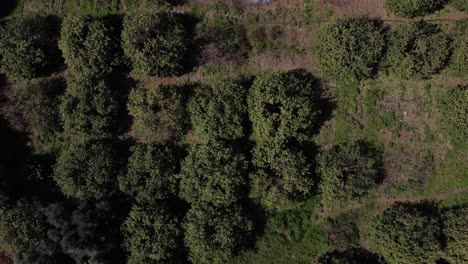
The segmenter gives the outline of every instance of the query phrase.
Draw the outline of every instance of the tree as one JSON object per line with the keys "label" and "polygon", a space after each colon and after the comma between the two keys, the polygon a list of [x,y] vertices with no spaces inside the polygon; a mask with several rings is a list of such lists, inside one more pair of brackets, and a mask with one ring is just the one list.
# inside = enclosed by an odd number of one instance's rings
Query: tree
{"label": "tree", "polygon": [[10,101],[3,106],[5,112],[7,116],[14,115],[18,117],[24,125],[24,129],[30,133],[33,143],[38,149],[47,148],[47,144],[53,144],[56,139],[57,134],[61,132],[60,117],[56,110],[59,105],[59,97],[64,91],[65,84],[64,79],[52,77],[54,78],[35,79],[28,81],[17,82],[13,84],[11,90]]}
{"label": "tree", "polygon": [[256,169],[250,174],[251,184],[251,190],[250,197],[269,209],[280,210],[290,209],[309,196],[314,185],[313,174],[310,161],[306,154],[298,147],[291,146],[281,143],[258,144],[254,147],[252,159]]}
{"label": "tree", "polygon": [[251,220],[245,216],[244,212],[237,204],[230,207],[217,208],[206,205],[194,205],[187,214],[185,224],[185,243],[189,251],[189,260],[193,263],[223,263],[240,253],[252,243],[252,233],[253,225]]}
{"label": "tree", "polygon": [[81,143],[71,143],[63,149],[58,158],[54,170],[54,178],[58,186],[67,197],[74,198],[81,200],[98,200],[112,196],[116,189],[116,179],[118,172],[118,163],[115,156],[114,151],[109,143],[101,141]]}
{"label": "tree", "polygon": [[94,18],[88,16],[77,14],[65,16],[62,24],[61,33],[61,37],[59,41],[59,45],[66,63],[72,75],[81,75],[89,77],[101,78],[110,74],[118,63],[119,54],[118,49],[119,42],[116,34],[113,28],[102,19]]}
{"label": "tree", "polygon": [[443,231],[446,238],[446,246],[445,251],[447,256],[450,263],[468,263],[468,217],[467,219],[468,211],[468,206],[463,208],[452,208],[443,213],[443,217],[444,223],[444,227]]}
{"label": "tree", "polygon": [[187,42],[184,29],[177,16],[169,13],[141,13],[139,14],[129,14],[125,16],[124,21],[122,35],[122,46],[125,54],[131,61],[136,72],[148,75],[155,75],[161,77],[165,77],[181,73],[183,67],[182,63],[187,49]]}
{"label": "tree", "polygon": [[440,0],[386,0],[386,8],[387,10],[400,16],[413,18],[419,16],[424,16],[432,13],[442,8],[446,1]]}
{"label": "tree", "polygon": [[182,232],[178,219],[162,206],[154,207],[146,207],[138,205],[134,205],[123,225],[124,245],[129,254],[128,259],[128,264],[153,263],[178,263],[177,259],[181,259],[177,252],[180,248]]}
{"label": "tree", "polygon": [[105,80],[97,81],[81,79],[77,79],[68,83],[67,89],[60,106],[60,113],[64,128],[65,136],[72,138],[76,141],[84,142],[90,140],[95,140],[108,138],[112,137],[115,132],[116,115],[118,114],[119,106],[116,94]]}
{"label": "tree", "polygon": [[49,17],[38,15],[32,16],[18,17],[10,20],[0,28],[0,59],[1,71],[12,77],[27,79],[50,73],[60,62],[60,53],[57,47],[57,41],[58,31],[56,27],[58,23],[53,17]]}
{"label": "tree", "polygon": [[443,95],[438,98],[438,108],[442,114],[442,118],[440,121],[440,127],[443,133],[449,137],[454,145],[462,144],[463,145],[468,142],[468,117],[467,113],[468,105],[468,86],[458,86],[456,87],[450,87]]}
{"label": "tree", "polygon": [[220,139],[235,140],[244,137],[244,128],[247,115],[246,95],[247,91],[240,83],[233,81],[222,81],[209,86],[200,86],[196,88],[195,95],[189,103],[189,110],[193,126],[198,135],[207,140],[215,140]]}
{"label": "tree", "polygon": [[450,63],[450,69],[457,75],[466,79],[468,79],[468,44],[467,46],[468,40],[468,20],[463,20],[461,21],[457,21],[453,30],[452,36],[453,38],[453,50]]}
{"label": "tree", "polygon": [[440,255],[442,234],[437,213],[433,207],[423,205],[397,204],[384,211],[382,215],[377,218],[371,230],[372,244],[378,252],[382,254],[386,261],[390,263],[434,263]]}
{"label": "tree", "polygon": [[371,155],[371,153],[366,153],[365,149],[357,143],[352,144],[340,145],[334,147],[329,151],[325,152],[318,157],[318,173],[321,179],[319,188],[322,195],[323,203],[326,207],[340,206],[346,203],[360,198],[366,195],[369,191],[376,186],[377,178],[377,164],[375,159]]}
{"label": "tree", "polygon": [[186,132],[188,125],[187,114],[185,108],[186,97],[182,87],[172,86],[158,86],[158,87],[147,89],[143,87],[137,88],[131,91],[127,105],[129,113],[133,118],[133,132],[136,137],[141,140],[148,143],[162,141],[174,140],[178,139]]}
{"label": "tree", "polygon": [[242,198],[242,194],[246,193],[245,188],[247,177],[248,160],[244,155],[238,152],[233,147],[212,142],[208,144],[200,144],[192,145],[186,158],[183,162],[180,174],[180,197],[191,203],[208,203],[214,206],[228,206]]}
{"label": "tree", "polygon": [[333,251],[329,252],[320,258],[318,262],[320,264],[344,264],[342,263],[351,264],[360,264],[364,263],[369,264],[382,264],[386,263],[381,257],[365,250],[361,248],[353,248],[343,251]]}
{"label": "tree", "polygon": [[318,32],[316,49],[320,64],[326,74],[335,78],[343,80],[350,78],[364,79],[372,77],[375,73],[379,64],[384,48],[384,36],[376,22],[371,20],[362,18],[356,19],[339,19],[327,25]]}
{"label": "tree", "polygon": [[252,86],[248,98],[248,107],[249,115],[253,128],[253,136],[257,144],[268,141],[274,140],[279,141],[291,138],[302,141],[311,139],[316,117],[320,111],[314,101],[318,91],[316,82],[310,76],[299,76],[293,73],[280,72],[276,73],[268,72],[257,77]]}
{"label": "tree", "polygon": [[399,26],[390,32],[388,48],[385,63],[391,72],[401,77],[408,79],[428,78],[432,75],[437,73],[446,67],[451,51],[451,44],[450,40],[446,34],[440,30],[439,26],[422,21],[417,22],[412,22]]}
{"label": "tree", "polygon": [[173,148],[167,145],[153,144],[139,144],[131,148],[132,153],[128,161],[127,173],[119,177],[119,183],[120,189],[141,203],[151,203],[157,200],[167,199],[177,194],[177,189],[178,183],[176,176],[178,166],[177,161],[177,157]]}
{"label": "tree", "polygon": [[45,219],[41,205],[36,201],[32,200],[32,201],[21,199],[14,204],[8,207],[4,207],[0,208],[0,248],[11,254],[14,254],[39,244],[41,240],[46,238],[46,234]]}

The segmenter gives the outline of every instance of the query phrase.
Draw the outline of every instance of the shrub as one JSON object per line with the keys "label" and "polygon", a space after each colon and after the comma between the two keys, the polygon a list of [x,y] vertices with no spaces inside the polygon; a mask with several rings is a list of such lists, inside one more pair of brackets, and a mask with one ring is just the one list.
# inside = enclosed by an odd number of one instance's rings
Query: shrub
{"label": "shrub", "polygon": [[133,118],[133,130],[135,137],[147,143],[160,141],[177,140],[186,132],[188,125],[187,114],[185,108],[186,97],[181,87],[171,86],[159,86],[148,90],[143,87],[137,88],[130,93],[128,101],[128,109],[129,113]]}
{"label": "shrub", "polygon": [[319,61],[325,73],[328,75],[341,80],[352,78],[363,79],[372,77],[376,70],[381,58],[384,46],[384,38],[383,34],[375,22],[367,19],[339,19],[327,25],[319,31],[316,48]]}
{"label": "shrub", "polygon": [[71,73],[75,75],[80,75],[90,77],[101,78],[111,73],[113,69],[118,63],[118,39],[113,28],[102,19],[93,18],[85,15],[73,14],[65,17],[62,24],[61,35],[59,42],[59,46],[62,51],[66,63]]}
{"label": "shrub", "polygon": [[455,8],[459,10],[460,11],[464,12],[468,12],[468,2],[464,0],[451,0],[448,4]]}
{"label": "shrub", "polygon": [[207,140],[215,140],[220,139],[235,140],[244,137],[244,128],[247,115],[246,94],[247,90],[240,84],[232,81],[223,81],[210,86],[199,86],[196,91],[195,95],[189,103],[189,110],[193,126],[198,135]]}
{"label": "shrub", "polygon": [[61,132],[60,116],[57,111],[59,104],[59,96],[64,92],[65,83],[63,79],[59,78],[50,78],[48,79],[36,79],[25,82],[17,82],[12,87],[12,102],[13,111],[20,115],[25,122],[26,130],[31,133],[33,144],[37,147],[43,147],[47,144],[53,143],[56,139],[57,134]]}
{"label": "shrub", "polygon": [[46,237],[45,218],[40,204],[36,201],[20,200],[10,208],[4,207],[0,209],[0,248],[11,254],[17,253],[21,251],[37,245],[40,241]]}
{"label": "shrub", "polygon": [[132,153],[128,161],[127,173],[119,177],[119,183],[120,189],[141,203],[150,203],[156,200],[167,199],[177,194],[177,187],[178,183],[175,176],[177,168],[177,160],[173,148],[164,145],[150,144],[139,144],[131,148]]}
{"label": "shrub", "polygon": [[294,207],[297,203],[305,200],[310,194],[314,183],[311,165],[311,162],[302,150],[296,147],[292,147],[282,143],[272,143],[268,144],[257,144],[253,152],[253,162],[256,168],[250,176],[251,180],[251,191],[250,196],[268,209],[283,210]]}
{"label": "shrub", "polygon": [[73,143],[67,146],[60,154],[54,169],[54,179],[61,190],[67,197],[74,198],[81,200],[97,200],[110,197],[115,192],[116,186],[116,177],[118,173],[117,162],[112,147],[109,143],[98,141],[97,142],[79,143]]}
{"label": "shrub", "polygon": [[443,231],[446,238],[447,239],[445,251],[447,256],[450,263],[468,263],[468,217],[467,219],[468,212],[468,208],[466,207],[464,208],[452,208],[446,211],[443,215],[444,223],[444,227]]}
{"label": "shrub", "polygon": [[441,0],[386,0],[386,8],[387,10],[400,16],[414,18],[412,17],[422,16],[433,13],[443,7],[445,1]]}
{"label": "shrub", "polygon": [[450,64],[450,69],[458,76],[468,79],[468,44],[467,46],[468,40],[468,20],[461,21],[457,21],[452,34],[453,40],[453,50],[451,59]]}
{"label": "shrub", "polygon": [[440,127],[444,133],[449,137],[454,145],[462,144],[466,144],[468,140],[468,115],[467,111],[468,107],[468,87],[464,86],[459,86],[457,87],[452,87],[447,90],[445,94],[438,98],[438,106],[442,115],[442,119],[440,123]]}
{"label": "shrub", "polygon": [[156,207],[146,208],[138,205],[134,205],[123,225],[124,246],[129,253],[128,260],[128,264],[153,263],[177,263],[176,259],[181,256],[176,252],[180,246],[182,231],[179,223],[176,217],[172,215],[163,207]]}
{"label": "shrub", "polygon": [[320,264],[340,264],[344,263],[349,264],[359,264],[363,263],[370,264],[382,264],[386,263],[382,258],[377,255],[367,251],[361,248],[354,248],[343,251],[335,251],[329,252],[320,258],[318,262]]}
{"label": "shrub", "polygon": [[125,16],[122,35],[122,46],[126,55],[131,61],[136,72],[148,75],[155,75],[160,77],[164,77],[181,73],[183,67],[182,63],[187,49],[187,42],[184,29],[177,17],[169,13],[149,13],[145,14],[130,14]]}
{"label": "shrub", "polygon": [[375,223],[371,231],[372,244],[383,256],[388,263],[425,263],[434,262],[440,254],[442,233],[440,228],[439,221],[437,214],[432,207],[420,205],[401,204],[397,204],[385,210],[381,216],[377,218]]}
{"label": "shrub", "polygon": [[316,82],[311,78],[307,76],[298,76],[292,73],[266,73],[256,78],[251,88],[248,98],[248,107],[249,115],[253,128],[253,137],[257,143],[274,140],[278,141],[293,138],[299,141],[310,140],[312,136],[315,123],[314,121],[320,110],[314,100],[318,91]]}
{"label": "shrub", "polygon": [[68,85],[65,96],[62,97],[62,101],[60,107],[60,113],[65,135],[72,138],[76,141],[83,142],[89,140],[105,139],[113,136],[115,129],[116,116],[118,112],[118,103],[116,99],[116,95],[109,85],[104,81],[75,80],[68,83]]}
{"label": "shrub", "polygon": [[355,143],[351,145],[346,145],[336,146],[329,151],[322,154],[318,157],[318,173],[321,178],[319,188],[322,195],[323,203],[326,207],[340,206],[346,203],[360,198],[366,195],[370,190],[376,186],[377,176],[376,160],[358,144]]}
{"label": "shrub", "polygon": [[191,208],[187,214],[185,224],[185,243],[189,251],[189,260],[193,263],[223,263],[240,253],[252,242],[252,232],[253,226],[251,221],[245,215],[242,209],[236,205],[230,207],[218,208],[207,206],[196,205]]}
{"label": "shrub", "polygon": [[427,23],[423,21],[405,23],[389,33],[389,46],[385,63],[391,72],[401,77],[409,79],[412,78],[428,78],[432,75],[437,73],[443,69],[448,61],[451,50],[451,45],[450,40],[446,34],[442,32],[437,25]]}
{"label": "shrub", "polygon": [[208,203],[215,206],[227,206],[237,201],[242,198],[247,175],[248,161],[245,156],[237,152],[233,147],[221,145],[220,143],[211,142],[210,144],[202,145],[200,144],[192,145],[186,158],[183,162],[180,174],[180,196],[190,203],[195,203],[199,202]]}
{"label": "shrub", "polygon": [[60,61],[60,54],[57,45],[57,38],[58,34],[56,26],[58,23],[53,17],[37,16],[32,16],[20,17],[9,20],[6,24],[0,27],[0,60],[1,70],[8,75],[14,77],[27,79],[50,73],[53,69]]}

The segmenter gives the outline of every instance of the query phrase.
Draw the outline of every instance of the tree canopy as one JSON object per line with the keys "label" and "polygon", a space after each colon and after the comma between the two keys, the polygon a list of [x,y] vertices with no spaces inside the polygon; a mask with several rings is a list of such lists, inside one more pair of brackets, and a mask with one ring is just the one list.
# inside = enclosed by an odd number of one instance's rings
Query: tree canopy
{"label": "tree canopy", "polygon": [[215,206],[228,206],[236,202],[242,198],[242,194],[246,194],[246,189],[248,161],[246,157],[230,146],[214,142],[207,144],[197,144],[192,146],[189,150],[188,155],[182,163],[180,175],[180,197],[191,203],[208,203]]}
{"label": "tree canopy", "polygon": [[208,86],[198,86],[195,91],[195,95],[191,100],[189,104],[189,110],[193,127],[199,136],[207,140],[225,139],[230,140],[235,140],[244,137],[244,129],[247,116],[247,106],[246,99],[247,89],[241,83],[230,80],[224,80]]}
{"label": "tree canopy", "polygon": [[464,207],[460,208],[451,208],[444,212],[443,217],[444,223],[444,227],[443,231],[446,239],[446,246],[445,251],[447,256],[450,263],[464,263],[468,262],[468,217],[467,219],[468,211],[468,207]]}
{"label": "tree canopy", "polygon": [[426,79],[444,69],[448,62],[451,51],[451,42],[447,34],[441,31],[440,26],[422,21],[405,23],[397,27],[389,33],[389,38],[388,49],[385,63],[391,72],[401,77],[408,79]]}
{"label": "tree canopy", "polygon": [[38,15],[28,15],[30,16],[18,17],[10,20],[0,27],[0,66],[1,71],[12,77],[27,79],[40,76],[51,72],[60,62],[60,53],[57,46],[58,29],[56,26],[56,22],[53,17],[49,17]]}
{"label": "tree canopy", "polygon": [[441,9],[446,1],[440,0],[386,0],[386,8],[387,10],[400,16],[414,18],[412,17],[422,16],[433,13],[439,9]]}
{"label": "tree canopy", "polygon": [[129,58],[135,71],[147,75],[165,77],[178,74],[183,70],[183,62],[187,48],[187,43],[185,30],[176,15],[169,13],[138,13],[134,14],[129,14],[125,16],[122,34],[122,46],[126,56]]}
{"label": "tree canopy", "polygon": [[319,61],[323,69],[326,74],[335,78],[343,80],[350,78],[365,79],[373,76],[376,71],[383,53],[385,43],[383,33],[375,21],[363,18],[353,19],[345,18],[347,19],[339,19],[323,27],[318,33],[316,49]]}

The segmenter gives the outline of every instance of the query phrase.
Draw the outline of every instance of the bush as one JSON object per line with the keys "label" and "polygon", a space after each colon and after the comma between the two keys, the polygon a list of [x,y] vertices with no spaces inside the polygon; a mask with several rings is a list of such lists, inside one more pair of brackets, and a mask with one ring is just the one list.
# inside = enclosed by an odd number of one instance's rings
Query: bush
{"label": "bush", "polygon": [[468,106],[468,87],[464,86],[459,86],[457,87],[452,87],[447,90],[445,94],[438,98],[438,106],[442,115],[442,119],[440,123],[440,127],[443,133],[447,135],[451,140],[453,145],[466,144],[468,141],[468,116],[467,112]]}
{"label": "bush", "polygon": [[468,20],[461,21],[457,21],[452,34],[453,40],[453,50],[451,59],[450,64],[450,69],[458,76],[468,79],[468,44],[467,46],[468,40]]}
{"label": "bush", "polygon": [[57,65],[60,61],[60,54],[57,45],[57,41],[58,31],[56,27],[58,21],[52,17],[38,16],[27,16],[25,17],[20,17],[9,20],[6,24],[0,27],[0,60],[1,70],[9,76],[26,79],[40,76],[51,72]]}
{"label": "bush", "polygon": [[12,103],[13,111],[20,115],[25,122],[26,130],[31,133],[33,144],[37,147],[41,147],[46,148],[48,144],[54,143],[57,136],[61,131],[60,117],[57,111],[59,104],[59,96],[64,92],[65,84],[64,80],[60,78],[50,78],[48,79],[36,79],[26,82],[17,82],[12,87]]}
{"label": "bush", "polygon": [[439,26],[422,21],[406,23],[398,27],[389,34],[389,46],[385,63],[391,72],[401,77],[409,79],[414,78],[428,78],[432,75],[437,73],[446,67],[451,51],[451,45],[450,40],[447,35],[440,30]]}
{"label": "bush", "polygon": [[316,118],[320,110],[315,102],[316,97],[318,90],[317,84],[310,76],[299,76],[292,73],[266,73],[256,78],[251,88],[248,98],[248,109],[253,128],[253,136],[257,144],[271,140],[280,141],[293,138],[299,141],[310,140],[312,136]]}
{"label": "bush", "polygon": [[196,205],[191,208],[187,214],[185,225],[185,243],[189,251],[189,260],[193,263],[223,263],[229,260],[234,256],[242,252],[252,241],[252,232],[253,226],[251,221],[245,216],[243,211],[239,206],[235,205],[231,207],[218,208],[207,206],[202,206]]}
{"label": "bush", "polygon": [[413,18],[419,16],[424,16],[432,13],[442,8],[445,2],[444,0],[386,0],[386,8],[387,10],[400,16]]}
{"label": "bush", "polygon": [[182,63],[187,49],[187,42],[184,29],[177,17],[169,13],[149,13],[145,14],[130,14],[125,16],[122,35],[122,46],[126,55],[131,61],[136,72],[148,75],[155,75],[161,77],[165,77],[181,73],[183,67]]}
{"label": "bush", "polygon": [[382,254],[386,261],[390,263],[434,263],[440,255],[442,234],[437,214],[432,207],[420,205],[402,204],[397,204],[385,210],[381,216],[377,218],[375,223],[371,231],[372,243],[376,250]]}
{"label": "bush", "polygon": [[320,258],[318,262],[320,264],[340,264],[344,263],[349,264],[360,264],[364,263],[369,264],[382,264],[386,263],[381,257],[365,250],[361,248],[353,248],[343,251],[335,251],[329,252]]}
{"label": "bush", "polygon": [[447,256],[450,263],[468,263],[468,217],[467,219],[468,212],[468,208],[466,207],[464,208],[452,208],[448,210],[443,214],[444,224],[444,234],[447,240],[446,245],[445,251]]}
{"label": "bush", "polygon": [[59,42],[59,46],[62,51],[66,63],[70,71],[74,75],[80,75],[90,77],[101,78],[111,73],[113,69],[118,63],[118,49],[119,41],[113,28],[102,19],[93,18],[85,15],[73,14],[65,17],[62,24],[61,35]]}
{"label": "bush", "polygon": [[381,58],[384,46],[384,38],[383,34],[375,22],[367,19],[339,19],[327,25],[319,31],[316,48],[319,61],[325,73],[328,75],[342,80],[350,78],[364,79],[374,76]]}
{"label": "bush", "polygon": [[177,157],[175,156],[174,149],[168,146],[152,144],[139,144],[131,148],[132,153],[128,161],[127,173],[119,177],[119,183],[120,189],[141,203],[150,203],[158,200],[167,199],[177,194],[177,187],[178,183],[175,174],[177,170]]}
{"label": "bush", "polygon": [[180,196],[190,203],[198,203],[196,202],[208,203],[215,206],[228,206],[234,203],[243,197],[244,189],[246,182],[248,163],[246,157],[231,147],[212,142],[212,143],[204,145],[192,145],[186,158],[183,162],[180,174]]}
{"label": "bush", "polygon": [[118,173],[117,161],[111,145],[105,142],[97,141],[98,142],[78,143],[73,143],[66,147],[60,154],[54,169],[54,179],[61,190],[67,197],[74,198],[81,200],[97,200],[109,197],[114,194],[116,187],[116,177]]}
{"label": "bush", "polygon": [[321,178],[319,188],[322,195],[323,203],[326,207],[341,206],[351,201],[364,197],[370,190],[376,186],[377,174],[376,162],[369,152],[367,154],[363,147],[356,143],[349,145],[336,146],[329,151],[322,154],[318,157],[318,173]]}
{"label": "bush", "polygon": [[269,144],[257,144],[253,151],[253,162],[256,168],[254,172],[250,175],[251,181],[251,197],[268,209],[281,210],[289,209],[297,205],[297,203],[303,201],[309,196],[314,185],[313,174],[310,160],[301,149],[294,147],[288,146],[282,143],[271,143]]}
{"label": "bush", "polygon": [[195,95],[189,103],[189,110],[193,126],[198,135],[207,140],[215,140],[220,139],[235,140],[244,137],[244,128],[247,115],[246,94],[247,90],[239,83],[231,81],[223,81],[210,86],[199,86],[196,91]]}
{"label": "bush", "polygon": [[459,10],[460,11],[464,12],[468,12],[468,2],[465,0],[451,0],[448,4],[455,8]]}
{"label": "bush", "polygon": [[17,253],[21,251],[37,245],[40,241],[46,237],[45,218],[40,204],[35,201],[20,200],[10,208],[6,207],[0,208],[0,248],[11,254]]}
{"label": "bush", "polygon": [[116,116],[118,112],[118,103],[116,99],[116,95],[110,86],[104,81],[92,81],[83,79],[70,82],[69,81],[65,96],[62,97],[62,101],[60,107],[60,113],[64,128],[65,136],[71,137],[75,141],[84,142],[90,140],[105,139],[113,136],[115,129]]}
{"label": "bush", "polygon": [[160,141],[176,140],[183,136],[187,129],[188,125],[187,114],[185,108],[186,97],[182,87],[172,86],[161,86],[146,90],[144,87],[136,88],[130,93],[128,101],[128,110],[133,119],[133,132],[136,138],[148,143]]}
{"label": "bush", "polygon": [[176,217],[172,215],[163,207],[156,207],[146,208],[138,205],[134,205],[123,225],[124,245],[129,254],[127,263],[131,264],[150,263],[177,263],[176,259],[181,257],[177,252],[180,247],[182,231],[179,223]]}

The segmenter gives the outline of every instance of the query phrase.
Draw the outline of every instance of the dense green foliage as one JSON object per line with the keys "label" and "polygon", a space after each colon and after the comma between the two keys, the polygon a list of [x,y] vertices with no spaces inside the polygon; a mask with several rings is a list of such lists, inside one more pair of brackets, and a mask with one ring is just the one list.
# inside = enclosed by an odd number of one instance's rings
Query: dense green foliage
{"label": "dense green foliage", "polygon": [[403,78],[409,79],[428,78],[432,75],[436,74],[444,68],[448,62],[451,51],[451,44],[447,34],[441,31],[439,26],[422,21],[410,22],[397,27],[389,33],[389,41],[385,64],[389,67],[391,72]]}
{"label": "dense green foliage", "polygon": [[235,140],[244,137],[244,128],[247,115],[246,95],[247,91],[240,83],[232,81],[222,81],[209,86],[200,86],[196,88],[195,95],[189,103],[189,110],[193,126],[198,135],[207,140],[225,139],[230,140]]}
{"label": "dense green foliage", "polygon": [[118,40],[112,27],[102,19],[93,18],[88,16],[74,14],[65,17],[62,24],[61,32],[61,36],[59,41],[59,45],[68,68],[71,74],[82,75],[86,76],[87,78],[92,77],[101,78],[111,73],[118,60]]}
{"label": "dense green foliage", "polygon": [[59,155],[54,171],[54,178],[61,190],[67,197],[74,198],[81,200],[97,200],[110,197],[115,192],[116,186],[116,179],[118,172],[118,166],[114,151],[110,143],[99,141],[84,143],[73,143],[67,146]]}
{"label": "dense green foliage", "polygon": [[361,19],[339,19],[323,27],[319,32],[317,36],[318,40],[316,47],[318,58],[324,72],[328,75],[341,80],[349,78],[365,79],[371,77],[375,73],[384,49],[384,36],[376,22],[368,19],[359,18]]}
{"label": "dense green foliage", "polygon": [[411,17],[423,16],[434,12],[443,7],[444,1],[442,0],[386,0],[386,8],[387,10],[400,16],[413,18]]}
{"label": "dense green foliage", "polygon": [[459,76],[468,79],[468,20],[457,21],[452,33],[453,41],[453,50],[451,59],[450,64],[450,69],[454,72]]}
{"label": "dense green foliage", "polygon": [[248,161],[245,156],[237,152],[233,147],[216,143],[211,143],[204,145],[200,144],[192,145],[186,158],[183,162],[180,174],[180,196],[190,203],[198,203],[196,202],[208,203],[214,206],[228,206],[238,201],[246,193],[245,188],[247,176]]}
{"label": "dense green foliage", "polygon": [[57,111],[59,104],[59,97],[64,91],[65,81],[60,78],[45,78],[43,79],[34,79],[30,81],[18,82],[13,85],[11,89],[11,102],[3,106],[5,114],[10,115],[17,115],[25,130],[31,134],[32,140],[34,145],[39,148],[47,148],[46,144],[50,144],[55,141],[57,136],[61,131],[60,117]]}
{"label": "dense green foliage", "polygon": [[440,122],[440,126],[443,133],[447,135],[452,141],[453,144],[466,144],[468,139],[468,87],[464,86],[450,87],[439,99],[438,105],[441,113],[442,113],[442,118]]}
{"label": "dense green foliage", "polygon": [[153,144],[139,144],[131,148],[132,153],[128,160],[127,173],[120,176],[119,181],[120,190],[128,194],[139,202],[151,203],[158,200],[171,198],[169,197],[177,195],[177,182],[176,178],[177,162],[177,157],[174,152],[174,149],[169,146]]}
{"label": "dense green foliage", "polygon": [[57,45],[57,31],[56,22],[52,17],[38,16],[24,16],[26,17],[12,19],[0,27],[0,66],[1,71],[12,77],[23,78],[30,78],[49,73],[60,61],[60,54]]}
{"label": "dense green foliage", "polygon": [[155,263],[177,263],[180,258],[176,251],[181,247],[179,245],[182,232],[180,225],[176,217],[170,214],[167,210],[162,207],[145,207],[134,205],[123,225],[124,243],[125,247],[129,253],[128,264]]}
{"label": "dense green foliage", "polygon": [[323,264],[344,264],[342,263],[351,264],[364,264],[362,263],[371,264],[375,264],[386,263],[383,259],[376,255],[369,252],[364,249],[360,248],[353,248],[343,251],[335,251],[329,252],[320,258],[318,263]]}
{"label": "dense green foliage", "polygon": [[376,163],[374,157],[365,152],[364,148],[355,142],[354,144],[336,146],[329,151],[321,155],[318,159],[318,171],[321,180],[319,188],[322,195],[323,204],[328,207],[339,206],[351,201],[361,198],[369,192],[369,190],[376,186],[377,176]]}
{"label": "dense green foliage", "polygon": [[106,81],[98,81],[94,82],[89,80],[81,79],[69,82],[60,106],[60,114],[66,136],[71,137],[78,141],[82,141],[102,139],[111,137],[115,130],[115,125],[118,108],[118,103],[116,99],[116,95],[110,86]]}
{"label": "dense green foliage", "polygon": [[378,217],[372,231],[373,240],[372,238],[373,245],[383,256],[388,263],[415,263],[434,262],[440,254],[442,247],[442,231],[440,227],[436,212],[431,207],[422,205],[398,204],[385,210],[382,215]]}
{"label": "dense green foliage", "polygon": [[133,125],[135,137],[145,142],[154,142],[172,140],[177,140],[186,132],[188,120],[187,113],[184,107],[185,101],[185,94],[182,87],[172,86],[159,86],[153,88],[147,89],[143,87],[139,87],[132,90],[129,96],[127,105],[129,113],[133,118]]}
{"label": "dense green foliage", "polygon": [[459,11],[468,12],[468,2],[464,0],[450,0],[449,3],[450,5],[459,10]]}
{"label": "dense green foliage", "polygon": [[446,247],[445,251],[448,259],[451,263],[464,263],[468,262],[468,206],[463,208],[452,208],[448,210],[443,214],[444,224],[444,235],[446,238]]}
{"label": "dense green foliage", "polygon": [[45,217],[43,215],[38,202],[25,200],[20,200],[10,207],[6,207],[0,208],[0,248],[8,252],[17,253],[21,251],[37,245],[46,235]]}
{"label": "dense green foliage", "polygon": [[252,241],[252,232],[253,226],[252,221],[248,218],[240,207],[236,205],[229,207],[219,208],[207,206],[194,205],[187,214],[185,225],[185,243],[189,251],[189,259],[195,264],[223,263],[230,259],[244,250]]}
{"label": "dense green foliage", "polygon": [[145,14],[133,14],[125,16],[122,34],[122,46],[126,55],[131,61],[136,72],[148,75],[154,75],[162,77],[178,74],[183,70],[182,64],[187,48],[186,33],[177,16],[170,13],[149,13]]}

